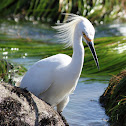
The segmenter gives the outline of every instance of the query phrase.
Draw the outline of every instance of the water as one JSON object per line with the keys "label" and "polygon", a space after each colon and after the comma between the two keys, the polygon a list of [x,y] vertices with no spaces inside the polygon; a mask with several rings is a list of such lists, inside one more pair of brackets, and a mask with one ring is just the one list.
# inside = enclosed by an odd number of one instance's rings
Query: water
{"label": "water", "polygon": [[47,25],[43,24],[33,24],[32,22],[16,23],[6,22],[2,22],[0,25],[0,33],[4,33],[8,35],[8,37],[13,38],[25,38],[29,39],[40,40],[46,42],[51,42],[53,41],[54,43],[54,39],[52,39],[55,33],[51,27],[50,25],[46,24]]}
{"label": "water", "polygon": [[[0,33],[5,33],[9,36],[7,37],[18,38],[25,38],[29,39],[40,40],[46,42],[56,42],[56,38],[54,39],[55,32],[51,27],[50,25],[46,24],[38,24],[40,23],[35,24],[31,22],[15,23],[6,22],[2,22],[0,25]],[[95,38],[101,37],[116,36],[126,36],[126,23],[121,24],[117,23],[119,24],[114,24],[102,25],[96,26],[95,29],[96,31]]]}
{"label": "water", "polygon": [[13,62],[19,64],[23,66],[27,69],[29,69],[33,64],[41,59],[40,57],[24,57],[26,58],[21,58],[9,59],[10,62]]}
{"label": "water", "polygon": [[[108,126],[107,121],[105,121],[109,118],[105,115],[104,109],[100,106],[99,101],[99,96],[102,95],[102,94],[107,86],[106,81],[92,81],[92,79],[90,78],[80,78],[79,82],[74,93],[70,97],[70,101],[66,108],[64,109],[63,114],[66,118],[67,119],[70,126]],[[88,79],[88,83],[87,81]]]}
{"label": "water", "polygon": [[[99,97],[104,91],[107,86],[108,81],[104,80],[103,81],[95,80],[92,78],[80,78],[80,79],[76,88],[76,89],[73,94],[70,95],[70,101],[66,108],[64,109],[63,114],[66,118],[70,126],[108,126],[107,121],[105,121],[109,118],[105,115],[105,113],[104,109],[100,106],[99,101]],[[31,23],[13,24],[7,23],[9,22],[5,22],[0,24],[0,33],[5,33],[9,36],[7,37],[16,38],[25,38],[38,40],[42,40],[45,42],[56,42],[56,39],[52,39],[55,33],[51,28],[49,25],[44,25],[38,24],[34,25]],[[94,37],[116,36],[126,36],[126,24],[112,24],[114,25],[110,25],[98,26],[96,29],[96,36]],[[26,57],[28,56],[24,57],[10,58],[11,62],[15,62],[22,65],[28,69],[36,62],[42,58],[40,56],[36,57]]]}
{"label": "water", "polygon": [[96,27],[96,35],[95,36],[96,38],[101,37],[105,37],[120,36],[126,36],[126,22],[125,24],[123,23],[124,24],[119,23],[118,24],[114,24],[102,25]]}

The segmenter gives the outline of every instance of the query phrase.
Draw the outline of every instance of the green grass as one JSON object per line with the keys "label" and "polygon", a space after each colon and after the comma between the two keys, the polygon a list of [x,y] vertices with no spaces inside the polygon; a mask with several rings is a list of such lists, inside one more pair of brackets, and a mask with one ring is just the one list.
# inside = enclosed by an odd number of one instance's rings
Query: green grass
{"label": "green grass", "polygon": [[[124,50],[121,54],[116,48],[119,46],[126,43],[125,37],[121,37],[107,37],[99,38],[95,39],[95,47],[99,61],[100,66],[100,70],[99,72],[96,66],[91,53],[89,49],[85,43],[84,42],[85,50],[85,59],[82,73],[81,75],[82,77],[87,76],[110,76],[116,74],[122,70],[126,68],[126,50]],[[33,40],[18,38],[12,39],[14,38],[9,38],[4,34],[0,34],[0,56],[1,60],[2,58],[7,55],[3,55],[3,52],[8,52],[7,57],[8,55],[8,59],[20,58],[27,54],[27,57],[38,57],[43,58],[60,53],[64,53],[69,55],[72,56],[72,48],[70,48],[64,49],[62,44],[48,44],[41,41],[37,41]],[[18,48],[18,50],[13,50],[13,48]]]}
{"label": "green grass", "polygon": [[13,84],[14,85],[15,84],[14,77],[15,76],[21,76],[25,73],[23,72],[26,72],[26,69],[22,66],[15,64],[13,64],[7,61],[8,60],[0,59],[0,82],[4,81],[5,82],[10,83],[8,84]]}
{"label": "green grass", "polygon": [[124,16],[119,15],[118,13],[123,11],[125,8],[125,1],[124,3],[119,1],[120,0],[105,0],[101,2],[102,1],[90,0],[92,1],[80,0],[62,0],[64,1],[58,0],[34,0],[17,0],[19,1],[13,0],[1,0],[0,5],[0,17],[4,17],[7,18],[9,17],[13,19],[18,17],[19,20],[25,20],[26,18],[26,17],[30,20],[32,16],[34,19],[35,20],[40,20],[44,22],[53,22],[53,23],[59,20],[62,21],[65,19],[64,16],[61,15],[61,13],[78,13],[78,14],[86,17],[92,21],[90,22],[95,22],[96,24],[101,22],[110,22],[118,18],[118,19],[123,18],[123,20],[125,20]]}
{"label": "green grass", "polygon": [[103,94],[100,98],[100,102],[102,103],[106,110],[106,114],[109,115],[110,118],[109,121],[111,125],[112,126],[126,126],[126,70],[123,70],[122,72],[117,75],[112,77],[109,82],[109,84],[107,88]]}

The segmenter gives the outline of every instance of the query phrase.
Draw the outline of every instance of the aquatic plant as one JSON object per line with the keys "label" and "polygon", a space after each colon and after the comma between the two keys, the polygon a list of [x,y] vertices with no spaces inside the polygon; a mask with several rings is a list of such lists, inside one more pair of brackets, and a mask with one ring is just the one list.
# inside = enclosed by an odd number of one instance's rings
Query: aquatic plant
{"label": "aquatic plant", "polygon": [[32,0],[17,0],[19,1],[13,0],[1,0],[0,5],[0,15],[2,18],[5,17],[14,18],[15,21],[18,21],[20,19],[30,20],[32,21],[36,20],[40,20],[44,22],[50,22],[63,21],[68,16],[62,16],[61,13],[73,13],[85,16],[86,17],[93,22],[97,24],[97,23],[101,23],[111,21],[120,17],[125,19],[124,15],[126,12],[124,11],[125,9],[125,4],[124,0],[89,0],[91,1],[83,0],[58,0],[60,1],[56,0]]}
{"label": "aquatic plant", "polygon": [[[82,73],[81,74],[82,77],[90,75],[93,76],[111,76],[120,72],[121,70],[126,68],[126,48],[122,48],[125,47],[126,40],[125,37],[103,37],[101,38],[97,38],[94,40],[95,44],[96,51],[98,56],[100,67],[100,71],[98,71],[96,67],[91,54],[90,51],[85,43],[84,42],[85,52],[85,62]],[[46,43],[48,42],[44,43],[45,42],[30,39],[30,42],[29,39],[17,38],[8,38],[6,34],[0,34],[0,56],[1,60],[3,58],[8,60],[20,58],[23,60],[23,59],[32,57],[32,59],[36,58],[37,56],[38,60],[54,55],[58,53],[64,53],[70,56],[72,56],[72,49],[70,48],[64,49],[62,44]],[[4,52],[4,56],[3,54]]]}
{"label": "aquatic plant", "polygon": [[109,121],[111,124],[111,126],[125,126],[126,124],[126,70],[123,70],[123,71],[115,76],[114,76],[110,79],[109,84],[107,88],[103,94],[100,98],[100,101],[105,108],[106,110],[106,114],[109,115],[110,118]]}
{"label": "aquatic plant", "polygon": [[7,60],[0,59],[0,81],[3,81],[11,83],[12,79],[12,78],[11,74],[9,77],[9,70],[13,69],[13,65],[6,61]]}
{"label": "aquatic plant", "polygon": [[6,60],[4,59],[0,59],[0,82],[4,82],[3,81],[14,85],[15,84],[14,77],[14,76],[19,75],[17,76],[22,75],[22,73],[26,72],[26,69],[23,67],[19,65],[14,64],[16,65],[14,65]]}

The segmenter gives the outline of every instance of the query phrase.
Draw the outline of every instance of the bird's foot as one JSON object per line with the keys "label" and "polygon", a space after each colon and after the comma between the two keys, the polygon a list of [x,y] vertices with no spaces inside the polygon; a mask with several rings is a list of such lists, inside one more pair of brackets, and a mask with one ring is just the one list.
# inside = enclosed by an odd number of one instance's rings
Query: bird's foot
{"label": "bird's foot", "polygon": [[69,124],[68,124],[66,119],[65,118],[60,111],[59,114],[61,117],[65,125],[65,126],[69,126]]}
{"label": "bird's foot", "polygon": [[50,104],[49,103],[45,101],[45,103],[49,105],[50,106],[52,105]]}

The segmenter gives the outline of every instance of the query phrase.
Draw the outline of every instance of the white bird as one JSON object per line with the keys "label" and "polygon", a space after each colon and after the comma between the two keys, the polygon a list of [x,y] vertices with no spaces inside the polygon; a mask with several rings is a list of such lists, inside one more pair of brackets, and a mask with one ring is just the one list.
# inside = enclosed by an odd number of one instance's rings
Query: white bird
{"label": "white bird", "polygon": [[99,65],[96,53],[95,52],[94,45],[93,41],[95,33],[95,30],[93,26],[89,20],[81,16],[80,16],[73,14],[67,14],[68,18],[67,22],[58,24],[58,25],[54,27],[58,32],[57,36],[61,42],[65,42],[67,47],[68,46],[73,46],[73,52],[72,59],[70,56],[63,54],[58,54],[41,60],[37,62],[27,71],[22,80],[20,86],[21,88],[25,88],[31,92],[35,95],[49,104],[54,107],[56,106],[59,113],[61,113],[68,103],[69,101],[69,95],[74,91],[76,87],[82,70],[84,59],[84,49],[82,41],[82,37],[86,43],[89,47],[92,53],[97,66],[99,69]]}

